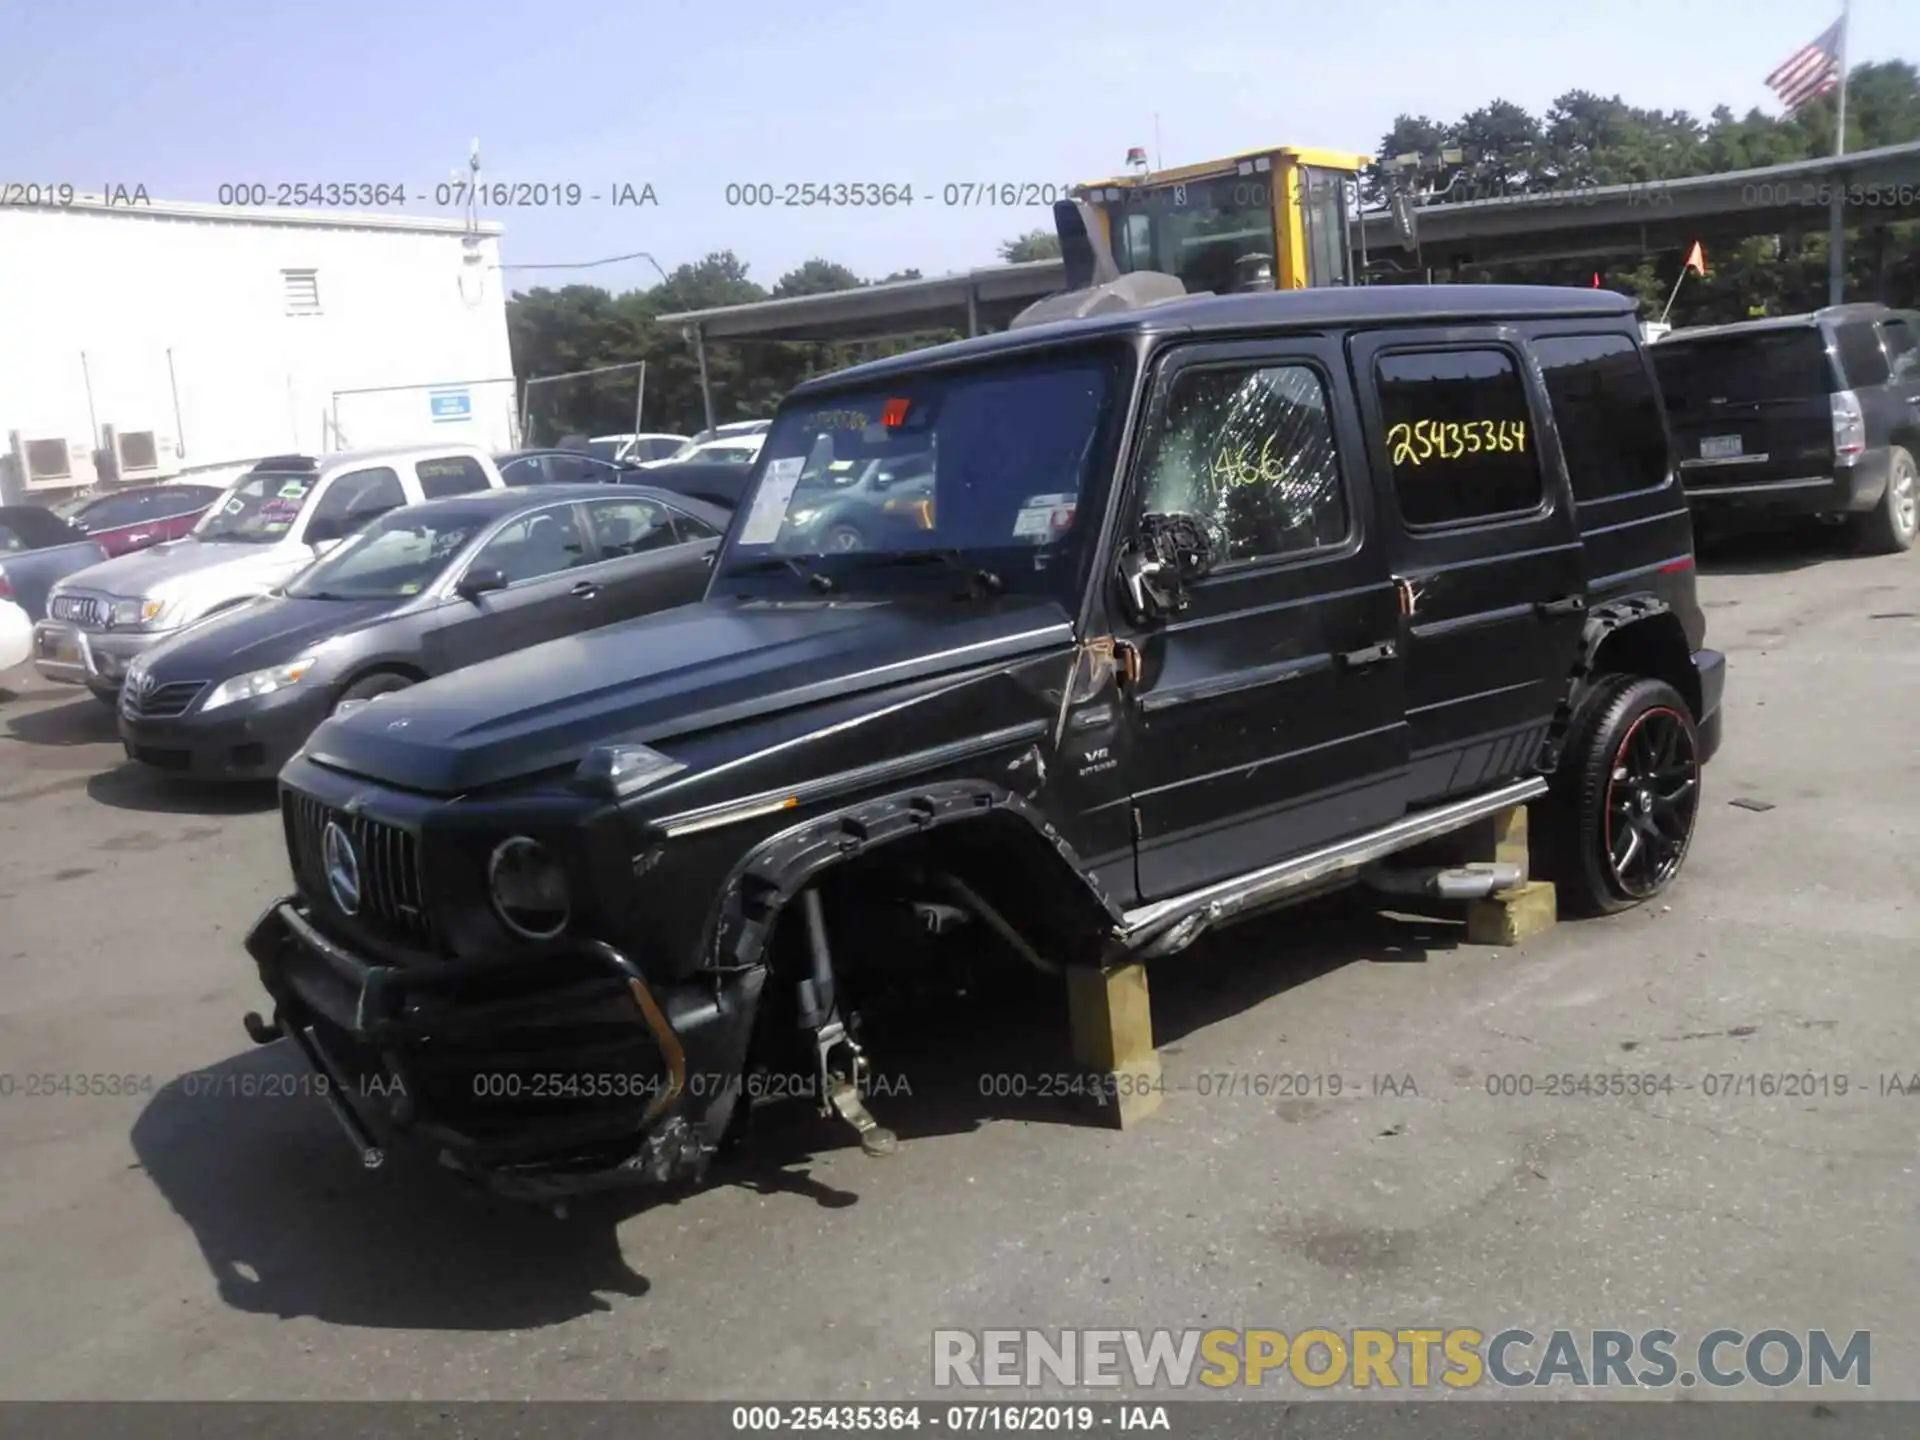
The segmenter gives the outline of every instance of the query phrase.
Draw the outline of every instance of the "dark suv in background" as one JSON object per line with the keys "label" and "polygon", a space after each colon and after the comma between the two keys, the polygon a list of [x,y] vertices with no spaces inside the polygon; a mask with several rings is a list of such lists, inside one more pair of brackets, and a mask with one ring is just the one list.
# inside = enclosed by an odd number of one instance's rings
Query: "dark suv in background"
{"label": "dark suv in background", "polygon": [[1916,536],[1916,455],[1920,455],[1920,315],[1875,304],[1854,304],[1762,321],[1676,331],[1651,347],[1668,411],[1689,503],[1703,522],[1733,509],[1845,519],[1861,549],[1873,554],[1905,551]]}

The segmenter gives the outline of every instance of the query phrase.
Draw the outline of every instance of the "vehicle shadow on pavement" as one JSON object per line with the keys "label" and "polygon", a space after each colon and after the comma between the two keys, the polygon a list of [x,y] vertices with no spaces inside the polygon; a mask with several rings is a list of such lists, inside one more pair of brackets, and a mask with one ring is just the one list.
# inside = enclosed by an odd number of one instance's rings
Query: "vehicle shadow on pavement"
{"label": "vehicle shadow on pavement", "polygon": [[1755,523],[1743,528],[1730,528],[1703,541],[1696,540],[1698,572],[1707,576],[1730,575],[1784,574],[1822,564],[1856,558],[1849,534],[1844,528],[1805,524],[1792,525]]}
{"label": "vehicle shadow on pavement", "polygon": [[276,782],[266,781],[227,785],[194,783],[131,761],[90,777],[85,788],[94,801],[114,808],[153,813],[218,816],[264,813],[278,804]]}
{"label": "vehicle shadow on pavement", "polygon": [[[396,1146],[379,1172],[361,1171],[292,1047],[280,1041],[180,1077],[155,1094],[132,1128],[131,1142],[142,1168],[193,1233],[223,1301],[246,1312],[378,1328],[500,1330],[538,1327],[612,1308],[609,1296],[644,1297],[652,1284],[626,1264],[617,1234],[622,1221],[686,1192],[646,1188],[581,1198],[562,1221],[548,1210],[491,1197],[432,1164],[420,1148]],[[904,1143],[970,1133],[993,1121],[1105,1127],[1107,1120],[1092,1098],[1059,1081],[1073,1073],[1064,982],[1012,962],[980,966],[962,995],[930,996],[868,1015],[869,1104]],[[1355,961],[1415,963],[1457,942],[1461,926],[1445,918],[1386,918],[1375,901],[1335,897],[1226,930],[1152,967],[1151,991],[1156,1043],[1167,1054],[1203,1028]],[[867,1197],[813,1175],[808,1162],[858,1144],[850,1128],[817,1115],[809,1098],[790,1098],[753,1112],[748,1143],[719,1158],[708,1185],[803,1196],[826,1208],[846,1208]]]}
{"label": "vehicle shadow on pavement", "polygon": [[[5,720],[6,730],[11,737],[29,744],[61,748],[87,745],[112,744],[118,749],[119,739],[115,712],[83,691],[78,699],[8,715]],[[34,699],[39,697],[29,694],[18,698]]]}
{"label": "vehicle shadow on pavement", "polygon": [[223,1301],[246,1312],[377,1328],[500,1330],[545,1326],[612,1308],[608,1295],[639,1297],[651,1286],[623,1260],[614,1224],[591,1212],[560,1222],[548,1211],[487,1196],[414,1153],[395,1152],[379,1172],[363,1172],[309,1080],[298,1054],[283,1040],[177,1078],[155,1094],[135,1123],[130,1138],[140,1165],[193,1233]]}

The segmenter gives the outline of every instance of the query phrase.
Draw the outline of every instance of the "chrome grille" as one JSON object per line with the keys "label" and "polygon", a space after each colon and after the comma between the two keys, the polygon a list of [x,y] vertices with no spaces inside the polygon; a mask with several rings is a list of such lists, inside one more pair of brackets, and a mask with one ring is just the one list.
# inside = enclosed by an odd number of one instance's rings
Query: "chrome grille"
{"label": "chrome grille", "polygon": [[123,687],[121,697],[122,710],[130,719],[166,719],[181,716],[211,684],[203,680],[165,683],[144,691],[128,686]]}
{"label": "chrome grille", "polygon": [[89,629],[104,629],[110,616],[110,606],[106,600],[88,595],[63,595],[52,598],[50,612],[53,618],[77,624]]}
{"label": "chrome grille", "polygon": [[351,840],[360,871],[360,900],[357,914],[351,917],[372,930],[406,945],[437,949],[438,935],[426,906],[417,838],[409,830],[362,815],[351,815],[303,793],[283,791],[283,816],[291,862],[301,889],[335,913],[340,913],[327,877],[322,838],[329,822],[339,824]]}

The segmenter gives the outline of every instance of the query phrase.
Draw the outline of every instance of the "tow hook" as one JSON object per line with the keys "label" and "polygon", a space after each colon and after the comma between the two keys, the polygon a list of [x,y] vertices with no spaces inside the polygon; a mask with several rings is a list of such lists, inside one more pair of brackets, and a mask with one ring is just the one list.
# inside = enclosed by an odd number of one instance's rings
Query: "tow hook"
{"label": "tow hook", "polygon": [[880,1125],[867,1108],[861,1095],[868,1078],[868,1058],[836,1011],[833,969],[819,890],[809,889],[801,896],[811,959],[811,974],[798,982],[799,1023],[814,1034],[821,1115],[831,1118],[837,1115],[857,1132],[863,1153],[873,1157],[892,1155],[899,1148],[896,1133]]}

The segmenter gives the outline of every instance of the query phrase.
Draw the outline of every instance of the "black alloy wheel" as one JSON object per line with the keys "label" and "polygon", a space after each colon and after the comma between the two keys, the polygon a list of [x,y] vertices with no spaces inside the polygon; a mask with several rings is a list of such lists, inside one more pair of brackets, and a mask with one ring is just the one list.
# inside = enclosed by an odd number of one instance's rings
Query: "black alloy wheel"
{"label": "black alloy wheel", "polygon": [[1607,784],[1605,803],[1605,846],[1614,887],[1634,900],[1647,899],[1665,887],[1677,872],[1691,840],[1698,802],[1699,772],[1691,723],[1681,711],[1661,705],[1641,712],[1617,746]]}
{"label": "black alloy wheel", "polygon": [[1699,813],[1701,778],[1698,731],[1688,703],[1668,683],[1647,677],[1612,675],[1599,678],[1569,731],[1551,794],[1541,803],[1540,872],[1557,885],[1559,908],[1568,915],[1605,915],[1638,905],[1662,893],[1679,873],[1688,852]]}

